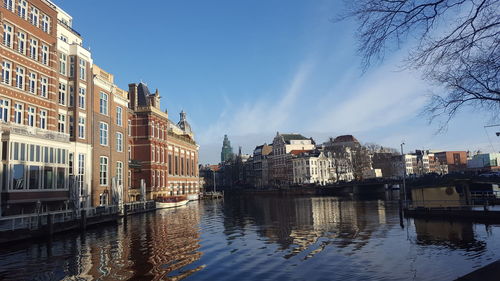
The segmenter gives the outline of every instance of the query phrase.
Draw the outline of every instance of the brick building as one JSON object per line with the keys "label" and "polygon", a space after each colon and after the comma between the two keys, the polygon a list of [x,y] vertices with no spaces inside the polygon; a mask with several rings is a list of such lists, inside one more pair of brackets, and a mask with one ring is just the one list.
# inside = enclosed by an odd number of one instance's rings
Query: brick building
{"label": "brick building", "polygon": [[175,124],[168,117],[168,113],[160,110],[160,95],[157,90],[152,94],[145,83],[129,84],[129,107],[131,111],[129,124],[131,134],[129,141],[131,149],[130,154],[134,169],[131,169],[130,201],[141,200],[140,188],[142,180],[145,185],[146,199],[154,199],[159,196],[182,195],[199,193],[198,170],[198,147],[194,139],[194,135],[189,124],[186,119],[186,114],[181,111],[179,123]]}
{"label": "brick building", "polygon": [[0,136],[2,144],[0,150],[1,216],[62,208],[69,198],[68,169],[68,157],[71,145],[68,132],[61,129],[58,121],[62,114],[66,119],[67,107],[58,103],[57,90],[59,75],[57,58],[58,8],[49,2],[40,0],[3,1],[0,8],[1,31],[2,37],[0,48],[1,75],[0,80]]}
{"label": "brick building", "polygon": [[128,93],[115,85],[113,75],[94,65],[92,69],[93,75],[92,109],[92,132],[93,152],[92,181],[91,201],[93,206],[115,205],[128,200],[127,189],[128,185],[127,181],[128,167],[128,142],[127,123]]}

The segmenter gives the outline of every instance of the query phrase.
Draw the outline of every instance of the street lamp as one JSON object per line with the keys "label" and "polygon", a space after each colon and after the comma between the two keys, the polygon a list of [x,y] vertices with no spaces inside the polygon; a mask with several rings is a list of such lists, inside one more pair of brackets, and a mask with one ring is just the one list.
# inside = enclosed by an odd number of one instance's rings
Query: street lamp
{"label": "street lamp", "polygon": [[403,150],[403,146],[406,144],[403,142],[401,144],[401,151],[403,167],[403,194],[405,202],[407,201],[406,188],[406,164]]}

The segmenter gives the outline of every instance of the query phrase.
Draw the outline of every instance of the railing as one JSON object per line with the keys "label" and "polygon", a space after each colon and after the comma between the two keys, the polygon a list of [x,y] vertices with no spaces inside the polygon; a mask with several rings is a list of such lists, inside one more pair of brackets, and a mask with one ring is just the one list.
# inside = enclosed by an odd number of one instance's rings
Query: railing
{"label": "railing", "polygon": [[[30,214],[11,216],[0,218],[0,232],[5,231],[10,231],[22,229],[35,230],[40,228],[48,224],[49,216],[52,216],[52,223],[60,223],[74,221],[80,219],[81,213],[74,210],[65,210],[61,211],[55,211],[46,213],[34,214]],[[101,207],[89,208],[85,209],[87,214],[87,218],[108,215],[118,214],[118,206],[105,206]]]}
{"label": "railing", "polygon": [[126,210],[127,213],[132,213],[150,210],[155,209],[155,202],[152,200],[148,201],[141,201],[128,203],[124,204],[124,208],[122,209]]}

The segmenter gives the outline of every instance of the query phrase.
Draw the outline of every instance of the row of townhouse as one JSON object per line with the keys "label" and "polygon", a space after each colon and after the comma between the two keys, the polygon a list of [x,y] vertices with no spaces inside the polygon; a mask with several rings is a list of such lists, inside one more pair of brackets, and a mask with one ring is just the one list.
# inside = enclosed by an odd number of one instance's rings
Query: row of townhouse
{"label": "row of townhouse", "polygon": [[300,134],[282,134],[278,132],[270,145],[265,144],[255,147],[252,155],[245,155],[241,153],[233,154],[229,139],[224,135],[221,157],[222,164],[216,172],[223,175],[218,177],[206,167],[204,173],[215,177],[204,179],[208,186],[214,180],[217,185],[261,188],[272,187],[284,187],[292,185],[326,185],[338,182],[349,182],[355,180],[368,180],[378,178],[400,179],[406,176],[418,177],[430,173],[442,175],[453,172],[466,172],[467,168],[479,171],[492,171],[498,169],[497,154],[477,154],[468,161],[467,151],[440,151],[420,150],[402,155],[395,149],[387,148],[374,144],[368,144],[362,145],[353,135],[343,135],[331,138],[321,144],[317,145],[312,138],[307,138]]}
{"label": "row of townhouse", "polygon": [[[119,88],[114,82],[114,76],[94,64],[91,52],[84,47],[81,35],[72,28],[73,18],[49,0],[4,0],[0,8],[1,33],[0,56],[1,71],[0,84],[0,205],[0,216],[34,213],[67,208],[83,208],[115,204],[167,195],[198,193],[198,148],[184,112],[178,124],[171,121],[167,113],[160,110],[158,90],[155,94],[150,94],[145,84],[129,84],[129,92]],[[146,89],[139,95],[134,91],[141,87]]]}

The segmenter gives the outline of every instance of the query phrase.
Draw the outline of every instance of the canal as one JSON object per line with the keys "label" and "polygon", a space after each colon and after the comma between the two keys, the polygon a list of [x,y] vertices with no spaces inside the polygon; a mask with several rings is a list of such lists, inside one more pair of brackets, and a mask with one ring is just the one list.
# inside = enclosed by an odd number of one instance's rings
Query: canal
{"label": "canal", "polygon": [[0,280],[254,280],[453,280],[500,258],[500,227],[466,222],[432,221],[404,219],[404,228],[400,224],[397,204],[383,199],[357,200],[333,197],[238,196],[231,196],[221,200],[193,202],[182,208],[164,210],[131,216],[126,221],[91,229],[81,234],[73,232],[55,236],[51,241],[26,241],[0,246]]}

